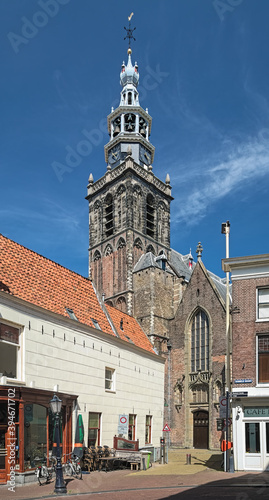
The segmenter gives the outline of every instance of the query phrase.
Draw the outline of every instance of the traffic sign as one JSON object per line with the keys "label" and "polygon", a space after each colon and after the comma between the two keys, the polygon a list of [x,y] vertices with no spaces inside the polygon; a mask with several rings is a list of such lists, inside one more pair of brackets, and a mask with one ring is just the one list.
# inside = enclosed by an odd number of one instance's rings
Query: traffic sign
{"label": "traffic sign", "polygon": [[226,412],[227,400],[226,396],[220,396],[219,401],[220,406],[219,411],[219,417],[221,418],[225,418],[226,416]]}
{"label": "traffic sign", "polygon": [[168,432],[172,431],[171,430],[167,423],[164,425],[163,431]]}

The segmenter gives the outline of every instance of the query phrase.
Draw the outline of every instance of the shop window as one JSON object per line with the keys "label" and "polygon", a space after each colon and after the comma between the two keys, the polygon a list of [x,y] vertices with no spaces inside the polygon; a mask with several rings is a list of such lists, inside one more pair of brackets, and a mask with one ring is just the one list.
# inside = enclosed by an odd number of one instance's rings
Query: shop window
{"label": "shop window", "polygon": [[145,435],[145,444],[147,444],[151,443],[151,437],[152,421],[152,417],[151,415],[147,415],[146,418]]}
{"label": "shop window", "polygon": [[257,319],[262,319],[260,320],[269,319],[269,288],[261,288],[257,290]]}
{"label": "shop window", "polygon": [[129,414],[129,418],[128,435],[128,439],[131,440],[135,440],[135,435],[136,419],[136,415],[132,414]]}
{"label": "shop window", "polygon": [[5,376],[8,378],[21,379],[21,355],[20,342],[21,340],[20,329],[0,322],[0,376]]}
{"label": "shop window", "polygon": [[111,368],[107,368],[106,366],[105,371],[105,389],[108,391],[115,391],[115,370]]}
{"label": "shop window", "polygon": [[200,310],[195,316],[192,323],[191,332],[191,371],[196,372],[199,370],[203,371],[207,371],[209,368],[209,322],[205,312]]}
{"label": "shop window", "polygon": [[269,335],[261,335],[259,336],[258,337],[258,383],[269,383]]}
{"label": "shop window", "polygon": [[101,414],[99,413],[90,412],[89,415],[88,439],[88,447],[92,446],[96,446],[100,445],[100,432]]}
{"label": "shop window", "polygon": [[245,423],[246,448],[246,453],[260,453],[260,427],[259,423]]}
{"label": "shop window", "polygon": [[47,456],[47,408],[38,404],[25,404],[24,409],[24,455],[25,469],[29,469],[33,468],[37,465],[37,461],[43,461]]}

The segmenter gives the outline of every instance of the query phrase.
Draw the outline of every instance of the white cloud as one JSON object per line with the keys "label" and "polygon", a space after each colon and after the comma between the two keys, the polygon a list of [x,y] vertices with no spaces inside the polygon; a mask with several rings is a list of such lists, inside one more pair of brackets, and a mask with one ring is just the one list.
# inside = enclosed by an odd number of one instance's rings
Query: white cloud
{"label": "white cloud", "polygon": [[[269,130],[264,129],[259,133],[257,138],[251,139],[247,142],[236,147],[231,148],[227,151],[227,143],[224,149],[220,152],[217,159],[207,159],[195,166],[190,166],[186,168],[184,178],[179,175],[174,178],[172,174],[172,184],[176,191],[180,187],[180,199],[181,201],[174,222],[184,222],[188,225],[193,225],[198,223],[206,214],[209,208],[225,196],[232,192],[245,190],[249,183],[257,180],[269,174]],[[195,182],[196,173],[199,175],[199,182]],[[194,178],[194,182],[189,181]]]}

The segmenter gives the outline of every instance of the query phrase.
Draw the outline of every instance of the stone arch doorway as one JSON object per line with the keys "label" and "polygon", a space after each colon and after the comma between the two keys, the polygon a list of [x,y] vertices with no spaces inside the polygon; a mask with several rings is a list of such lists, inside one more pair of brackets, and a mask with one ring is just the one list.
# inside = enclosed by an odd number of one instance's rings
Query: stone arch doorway
{"label": "stone arch doorway", "polygon": [[199,449],[208,449],[209,426],[209,416],[208,411],[202,410],[198,410],[193,412],[193,447]]}

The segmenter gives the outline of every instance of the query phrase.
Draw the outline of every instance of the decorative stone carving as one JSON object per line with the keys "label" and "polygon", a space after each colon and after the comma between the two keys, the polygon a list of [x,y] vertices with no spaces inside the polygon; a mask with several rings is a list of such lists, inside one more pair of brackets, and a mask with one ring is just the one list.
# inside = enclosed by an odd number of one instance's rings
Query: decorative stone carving
{"label": "decorative stone carving", "polygon": [[113,249],[111,245],[109,244],[108,244],[105,249],[104,255],[107,256],[111,255],[113,253]]}

